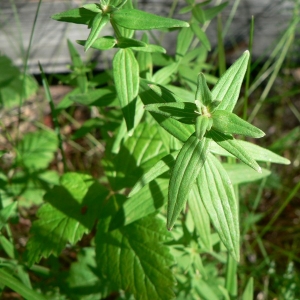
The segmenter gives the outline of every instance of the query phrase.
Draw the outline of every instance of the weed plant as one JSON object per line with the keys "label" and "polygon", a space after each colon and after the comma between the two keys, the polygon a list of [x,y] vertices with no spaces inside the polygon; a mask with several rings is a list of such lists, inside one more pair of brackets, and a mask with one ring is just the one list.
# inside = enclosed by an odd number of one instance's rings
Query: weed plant
{"label": "weed plant", "polygon": [[[58,104],[53,101],[47,78],[40,65],[42,81],[51,112],[51,127],[37,124],[36,129],[20,137],[12,135],[2,122],[3,132],[10,143],[12,158],[8,164],[8,148],[1,151],[4,166],[1,178],[0,243],[1,247],[0,282],[4,298],[8,287],[26,299],[207,299],[253,299],[257,294],[284,299],[299,299],[299,280],[293,262],[300,262],[290,251],[283,275],[277,275],[276,263],[266,250],[277,246],[264,243],[263,239],[276,223],[279,216],[299,190],[299,182],[290,190],[281,190],[283,200],[275,214],[260,228],[259,223],[268,212],[259,210],[264,191],[284,187],[271,171],[272,164],[280,164],[284,169],[291,161],[275,153],[283,153],[288,147],[289,141],[299,138],[299,126],[270,146],[274,152],[262,147],[263,142],[253,140],[266,136],[262,130],[251,124],[258,117],[288,53],[299,19],[296,14],[271,56],[263,65],[255,78],[251,78],[251,46],[226,70],[221,21],[218,21],[218,65],[211,64],[207,58],[212,45],[204,32],[211,20],[218,16],[228,3],[208,6],[210,1],[200,3],[188,0],[180,12],[186,21],[162,17],[138,9],[132,0],[103,0],[98,2],[52,15],[53,20],[88,26],[86,39],[75,41],[87,51],[115,51],[111,69],[93,76],[93,65],[83,63],[72,41],[67,40],[71,59],[70,74],[57,76],[62,83],[75,86]],[[2,106],[4,110],[14,105],[11,100],[13,96],[19,101],[37,89],[34,81],[19,73],[4,56],[0,65],[10,69],[0,77]],[[161,45],[150,42],[149,33],[153,30],[162,30],[165,35],[174,30],[178,33],[175,54],[170,56]],[[32,219],[26,250],[17,248],[17,233],[12,229],[26,219]],[[71,159],[69,147],[75,147],[85,155],[82,163]],[[67,121],[78,127],[69,137],[63,133],[62,123]],[[265,89],[254,104],[249,100],[266,77]],[[75,110],[86,108],[86,120],[82,125],[76,120]],[[112,36],[101,36],[104,26],[112,26]],[[97,152],[96,160],[85,159],[91,154],[85,147]],[[16,81],[21,80],[23,88],[18,93]],[[30,210],[35,206],[37,210],[33,218]],[[143,31],[141,38],[137,38],[136,31]],[[254,27],[252,22],[250,37],[251,42]]]}

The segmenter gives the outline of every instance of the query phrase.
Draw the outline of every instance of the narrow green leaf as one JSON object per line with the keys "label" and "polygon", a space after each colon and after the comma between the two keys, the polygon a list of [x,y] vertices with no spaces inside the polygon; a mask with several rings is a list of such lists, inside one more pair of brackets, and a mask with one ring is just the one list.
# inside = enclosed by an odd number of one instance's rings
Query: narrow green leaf
{"label": "narrow green leaf", "polygon": [[99,223],[97,233],[95,238],[96,248],[96,258],[98,267],[102,275],[111,283],[115,290],[121,289],[134,296],[136,299],[151,300],[155,299],[160,300],[165,300],[174,299],[174,295],[173,290],[175,282],[170,266],[174,263],[173,257],[169,252],[169,248],[161,243],[168,241],[169,236],[163,225],[162,221],[151,216],[138,221],[114,231],[106,232],[103,223]]}
{"label": "narrow green leaf", "polygon": [[2,285],[4,285],[8,287],[19,294],[26,299],[31,300],[46,300],[46,298],[42,295],[29,288],[26,286],[20,281],[15,278],[7,272],[4,270],[0,269],[0,281]]}
{"label": "narrow green leaf", "polygon": [[[222,165],[228,174],[233,185],[237,184],[246,183],[247,183],[259,180],[270,175],[272,173],[269,170],[262,168],[262,172],[260,173],[257,172],[252,169],[249,169],[249,167],[243,164],[237,164],[239,163],[234,164],[224,163]],[[240,175],[243,174],[243,176]]]}
{"label": "narrow green leaf", "polygon": [[221,163],[211,154],[209,154],[205,163],[197,179],[197,183],[200,196],[212,223],[218,233],[221,240],[235,260],[239,261],[239,239],[240,235],[239,233],[238,210],[234,192],[231,182]]}
{"label": "narrow green leaf", "polygon": [[189,195],[188,200],[189,208],[193,218],[197,234],[202,244],[201,246],[203,246],[206,251],[211,251],[212,249],[211,233],[209,216],[208,215],[204,206],[200,198],[198,187],[195,183]]}
{"label": "narrow green leaf", "polygon": [[212,129],[212,130],[208,132],[208,134],[217,144],[249,166],[258,172],[261,173],[261,168],[254,159],[244,147],[238,142],[240,141],[235,140],[232,136],[223,134],[223,133],[216,131]]}
{"label": "narrow green leaf", "polygon": [[102,11],[99,4],[95,3],[89,3],[91,4],[86,4],[82,6],[84,8],[90,11],[97,13],[101,13]]}
{"label": "narrow green leaf", "polygon": [[139,67],[132,50],[128,49],[122,49],[117,52],[113,60],[113,71],[116,89],[127,127],[128,132],[135,127],[134,120],[135,109],[136,103],[136,98],[138,94],[139,84]]}
{"label": "narrow green leaf", "polygon": [[211,51],[211,46],[210,42],[205,33],[202,29],[200,25],[196,23],[191,23],[191,28],[194,33],[198,38],[207,51]]}
{"label": "narrow green leaf", "polygon": [[172,171],[170,180],[168,200],[167,221],[167,226],[168,230],[171,230],[176,220],[184,206],[191,189],[205,161],[207,156],[210,139],[205,138],[201,141],[193,134],[189,138],[180,151],[177,157],[175,165]]}
{"label": "narrow green leaf", "polygon": [[190,46],[194,36],[193,31],[189,28],[182,28],[179,33],[177,38],[176,51],[176,60],[181,59],[184,57],[188,50]]}
{"label": "narrow green leaf", "polygon": [[253,281],[253,277],[251,277],[248,281],[245,289],[242,296],[242,300],[253,300],[254,292]]}
{"label": "narrow green leaf", "polygon": [[169,154],[165,156],[158,162],[149,170],[145,173],[142,176],[137,182],[134,186],[129,195],[130,198],[134,195],[147,184],[169,170],[174,166],[175,162],[175,160],[179,152],[180,151],[176,151],[174,152]]}
{"label": "narrow green leaf", "polygon": [[129,224],[153,213],[160,209],[167,202],[168,184],[168,179],[156,179],[155,181],[151,181],[150,183],[145,185],[141,190],[133,196],[127,199],[125,203],[113,218],[108,229],[112,230]]}
{"label": "narrow green leaf", "polygon": [[134,47],[136,48],[143,47],[147,47],[147,44],[141,41],[134,39],[130,38],[120,37],[117,39],[117,43],[116,46],[120,48],[130,48]]}
{"label": "narrow green leaf", "polygon": [[[158,84],[149,84],[149,86],[151,89],[153,91],[165,100],[165,102],[171,103],[175,101],[178,102],[184,102],[184,100],[180,98],[174,93],[170,90],[163,86]],[[192,100],[191,102],[193,102]]]}
{"label": "narrow green leaf", "polygon": [[[137,55],[137,60],[139,65],[140,75],[143,78],[149,79],[149,81],[152,77],[153,70],[152,55],[149,53],[145,52],[139,52]],[[145,32],[142,37],[142,41],[146,43],[147,44],[149,43],[149,39],[147,34]]]}
{"label": "narrow green leaf", "polygon": [[205,22],[205,15],[203,9],[201,8],[201,4],[198,4],[194,5],[192,10],[192,14],[195,19],[202,24],[206,23]]}
{"label": "narrow green leaf", "polygon": [[212,91],[213,100],[222,100],[218,108],[219,110],[223,110],[232,111],[238,99],[242,82],[248,65],[249,55],[249,51],[245,51],[243,55],[225,72],[214,87]]}
{"label": "narrow green leaf", "polygon": [[160,53],[165,54],[166,52],[166,50],[162,47],[158,45],[152,44],[147,44],[146,46],[142,47],[131,47],[132,50],[140,52],[155,53]]}
{"label": "narrow green leaf", "polygon": [[153,82],[154,82],[158,84],[166,84],[170,82],[171,80],[171,76],[175,74],[177,72],[179,64],[176,62],[177,63],[172,63],[166,66],[159,70],[154,74],[152,78]]}
{"label": "narrow green leaf", "polygon": [[88,25],[91,21],[97,14],[97,13],[91,11],[84,8],[77,8],[69,10],[63,12],[52,15],[51,18],[55,20],[63,22],[67,22],[79,24],[83,24]]}
{"label": "narrow green leaf", "polygon": [[220,132],[227,134],[238,134],[255,138],[259,138],[264,136],[266,134],[258,128],[252,125],[246,121],[240,118],[236,115],[230,112],[223,110],[217,110],[212,114],[213,124],[213,128]]}
{"label": "narrow green leaf", "polygon": [[[110,36],[105,36],[107,37],[102,37],[98,38],[94,41],[90,47],[94,49],[103,50],[107,50],[112,48],[116,45],[117,41],[114,37]],[[84,46],[86,45],[87,41],[85,40],[77,40],[76,42],[81,45]]]}
{"label": "narrow green leaf", "polygon": [[196,117],[196,135],[199,140],[202,140],[206,132],[210,130],[212,126],[212,118],[210,118],[204,115],[203,115]]}
{"label": "narrow green leaf", "polygon": [[[152,115],[155,120],[168,132],[181,141],[185,142],[194,131],[194,126],[190,125],[184,125],[173,119],[160,115],[154,113]],[[145,80],[141,80],[140,85],[140,95],[141,99],[145,105],[153,103],[164,103],[169,102],[167,98],[163,98],[149,88],[149,82]],[[171,102],[176,101],[174,97]]]}
{"label": "narrow green leaf", "polygon": [[196,98],[202,105],[207,106],[214,100],[210,91],[207,85],[205,77],[203,73],[200,73],[198,76],[197,81],[197,85]]}
{"label": "narrow green leaf", "polygon": [[163,115],[169,117],[173,118],[183,123],[190,124],[194,124],[197,116],[198,115],[194,112],[197,108],[195,104],[190,102],[173,102],[171,103],[163,103],[165,104],[158,103],[145,105],[144,108],[145,110]]}
{"label": "narrow green leaf", "polygon": [[[248,154],[252,156],[251,157],[257,161],[282,164],[288,165],[291,162],[289,160],[271,151],[249,142],[238,140],[237,143],[239,143],[243,148],[247,150]],[[219,155],[226,156],[235,156],[230,153],[221,147],[217,144],[213,142],[212,141],[210,148],[211,152],[212,152]]]}
{"label": "narrow green leaf", "polygon": [[123,10],[118,10],[112,13],[111,17],[114,22],[120,26],[130,29],[139,30],[147,30],[163,28],[184,27],[189,27],[188,23],[183,21],[167,18],[162,17],[152,14],[140,10],[132,9],[121,9]]}
{"label": "narrow green leaf", "polygon": [[109,15],[103,15],[102,13],[98,13],[94,18],[92,22],[91,30],[84,47],[85,52],[86,51],[90,48],[97,38],[99,34],[103,28],[107,23],[109,20]]}
{"label": "narrow green leaf", "polygon": [[204,11],[205,21],[207,21],[211,20],[221,12],[228,4],[228,2],[224,2],[219,5],[209,8],[205,10]]}

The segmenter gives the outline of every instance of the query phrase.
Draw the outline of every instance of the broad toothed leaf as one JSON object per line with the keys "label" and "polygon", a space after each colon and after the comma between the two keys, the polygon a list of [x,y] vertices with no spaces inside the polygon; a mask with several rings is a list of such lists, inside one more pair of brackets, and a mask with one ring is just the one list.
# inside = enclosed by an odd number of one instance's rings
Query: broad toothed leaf
{"label": "broad toothed leaf", "polygon": [[102,275],[114,286],[115,290],[121,289],[134,296],[136,299],[151,300],[155,299],[160,300],[166,300],[174,298],[173,288],[175,283],[170,266],[174,263],[173,258],[169,252],[168,247],[161,243],[169,239],[169,235],[162,222],[162,221],[152,217],[142,219],[129,225],[113,231],[107,232],[104,222],[99,224],[95,239],[96,245],[96,259]]}

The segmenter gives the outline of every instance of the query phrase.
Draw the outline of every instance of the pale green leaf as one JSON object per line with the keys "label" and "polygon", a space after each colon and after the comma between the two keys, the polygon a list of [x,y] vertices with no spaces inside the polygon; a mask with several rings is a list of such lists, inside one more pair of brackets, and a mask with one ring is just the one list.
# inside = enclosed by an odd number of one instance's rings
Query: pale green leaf
{"label": "pale green leaf", "polygon": [[197,85],[196,98],[202,105],[207,106],[214,100],[210,91],[207,85],[205,77],[203,73],[200,73],[198,76],[197,81]]}
{"label": "pale green leaf", "polygon": [[176,220],[179,215],[185,204],[190,191],[202,167],[205,162],[209,147],[210,139],[205,138],[201,141],[193,134],[189,138],[180,151],[178,155],[176,160],[175,165],[172,171],[170,180],[168,200],[167,221],[167,228],[171,230]]}
{"label": "pale green leaf", "polygon": [[224,110],[220,110],[218,109],[212,114],[213,124],[213,128],[220,132],[227,134],[238,134],[255,138],[259,138],[264,136],[266,134],[258,128],[252,125],[246,121],[240,118],[236,115],[230,112]]}
{"label": "pale green leaf", "polygon": [[171,76],[176,73],[179,65],[177,64],[179,63],[172,63],[159,70],[154,74],[152,78],[153,82],[157,83],[158,84],[166,84],[170,82],[171,80]]}
{"label": "pale green leaf", "polygon": [[200,198],[198,187],[195,183],[189,195],[188,200],[188,205],[194,221],[196,231],[199,238],[201,242],[201,246],[203,246],[206,251],[211,251],[212,249],[210,222],[209,217],[203,204]]}
{"label": "pale green leaf", "polygon": [[196,117],[196,135],[199,140],[202,140],[206,132],[210,130],[212,126],[212,118],[208,117],[204,115],[203,115]]}
{"label": "pale green leaf", "polygon": [[99,34],[103,28],[107,23],[109,20],[109,15],[105,15],[101,13],[98,13],[94,18],[92,22],[91,29],[90,33],[85,44],[84,49],[86,51],[89,49],[98,37]]}
{"label": "pale green leaf", "polygon": [[103,229],[104,224],[99,224],[95,240],[96,244],[96,259],[102,275],[114,286],[115,290],[121,289],[125,290],[127,294],[132,294],[137,299],[150,300],[157,299],[166,300],[174,298],[173,288],[175,283],[170,266],[174,263],[173,258],[169,252],[168,247],[161,243],[165,242],[169,237],[162,222],[156,218],[150,217],[142,219],[127,226],[110,232],[106,232],[105,228]]}
{"label": "pale green leaf", "polygon": [[235,164],[223,163],[222,165],[228,174],[233,185],[237,184],[246,183],[247,183],[259,180],[268,176],[272,173],[268,170],[263,168],[260,170],[263,172],[259,173],[257,172],[252,169],[249,169],[249,167],[243,164]]}
{"label": "pale green leaf", "polygon": [[197,179],[197,183],[200,196],[212,223],[218,233],[221,240],[235,260],[239,260],[239,224],[238,220],[239,220],[237,204],[232,184],[226,172],[219,161],[211,154],[209,154],[205,163]]}
{"label": "pale green leaf", "polygon": [[[252,143],[245,141],[237,140],[239,141],[235,141],[242,146],[248,152],[251,157],[257,161],[282,164],[288,165],[291,162],[287,159],[267,149],[261,147]],[[224,156],[235,156],[230,153],[221,147],[217,144],[213,142],[212,142],[210,147],[210,151],[216,154]]]}
{"label": "pale green leaf", "polygon": [[219,14],[228,4],[228,2],[224,2],[219,5],[214,6],[205,10],[204,11],[205,21],[207,21],[211,20]]}
{"label": "pale green leaf", "polygon": [[212,138],[217,144],[249,166],[258,172],[261,173],[261,168],[257,163],[253,157],[249,153],[249,151],[245,149],[239,141],[235,139],[230,135],[226,135],[220,132],[216,131],[212,129],[212,130],[208,132],[208,136]]}
{"label": "pale green leaf", "polygon": [[134,120],[135,109],[137,98],[139,86],[139,67],[132,50],[128,49],[120,49],[116,54],[113,60],[113,71],[116,89],[127,127],[128,132],[135,127]]}
{"label": "pale green leaf", "polygon": [[190,46],[194,36],[193,31],[189,28],[182,28],[179,33],[177,38],[176,51],[176,60],[182,59],[185,55],[187,52]]}
{"label": "pale green leaf", "polygon": [[121,9],[123,10],[118,10],[112,13],[111,17],[113,22],[114,22],[120,26],[130,29],[141,30],[146,30],[163,28],[184,27],[189,27],[188,23],[183,21],[167,18],[162,17],[152,14],[140,10],[132,9]]}
{"label": "pale green leaf", "polygon": [[211,50],[211,46],[210,42],[205,33],[202,29],[200,25],[196,23],[191,23],[191,28],[194,33],[198,38],[207,51],[209,51]]}
{"label": "pale green leaf", "polygon": [[248,65],[249,55],[249,51],[245,51],[243,55],[225,72],[214,87],[212,91],[213,100],[222,100],[222,101],[217,109],[223,110],[232,111],[239,97],[240,90],[246,70]]}
{"label": "pale green leaf", "polygon": [[248,281],[246,287],[244,291],[241,299],[244,300],[253,300],[254,292],[253,281],[253,277],[251,277]]}

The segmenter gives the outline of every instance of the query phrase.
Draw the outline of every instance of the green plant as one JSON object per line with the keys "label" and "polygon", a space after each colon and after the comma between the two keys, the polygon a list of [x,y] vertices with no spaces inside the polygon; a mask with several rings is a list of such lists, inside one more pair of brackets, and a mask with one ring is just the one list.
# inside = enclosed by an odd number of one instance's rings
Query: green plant
{"label": "green plant", "polygon": [[[239,200],[238,185],[263,179],[269,175],[268,163],[290,164],[288,160],[268,150],[244,140],[236,140],[233,134],[258,138],[265,135],[261,130],[245,121],[232,112],[237,102],[249,60],[248,50],[226,71],[218,78],[208,73],[214,67],[205,63],[210,44],[202,27],[225,7],[226,3],[210,8],[204,6],[210,1],[198,4],[189,0],[182,13],[191,12],[191,18],[189,22],[160,17],[133,8],[132,1],[107,0],[57,14],[51,17],[59,21],[88,25],[90,32],[86,40],[77,41],[87,50],[93,48],[102,51],[116,48],[112,69],[97,77],[89,78],[90,68],[84,65],[72,43],[68,42],[72,63],[70,76],[61,79],[76,83],[76,87],[58,106],[54,107],[46,77],[42,74],[43,82],[50,105],[56,131],[43,131],[26,135],[16,148],[15,168],[23,176],[41,182],[45,203],[38,209],[37,218],[32,225],[25,258],[26,266],[34,273],[43,273],[48,279],[57,276],[57,280],[52,280],[50,288],[40,285],[38,290],[53,300],[59,294],[60,299],[103,299],[116,293],[119,298],[154,299],[190,299],[231,299],[241,295],[241,299],[253,299],[253,278],[244,278],[239,289],[237,268],[240,257]],[[67,172],[68,166],[57,116],[75,104],[98,108],[99,117],[90,119],[73,135],[74,139],[85,136],[92,130],[101,126],[100,142],[91,137],[90,141],[105,149],[101,164],[103,175],[96,178],[81,172]],[[12,240],[2,235],[4,250],[10,259],[2,265],[0,277],[8,277],[1,282],[29,299],[42,298],[34,292],[30,295],[31,284],[21,262],[14,254]],[[149,43],[148,35],[144,33],[140,41],[133,38],[135,30],[166,29],[179,29],[175,56],[166,55],[163,46]],[[63,251],[74,251],[77,259],[66,272],[60,274],[56,259]],[[46,170],[58,147],[65,167],[58,182],[57,174]],[[0,211],[8,233],[7,219],[15,213],[15,204],[1,205],[5,208]],[[8,204],[16,195],[12,191],[10,180],[6,179],[1,182]],[[105,24],[111,24],[114,36],[98,37]],[[47,257],[49,266],[53,263],[54,267],[42,271],[36,263]],[[92,239],[83,247],[79,246],[85,235],[92,234]],[[18,274],[20,282],[10,275],[15,269],[22,270]],[[17,195],[24,195],[23,180]],[[154,73],[154,66],[161,66],[159,70]],[[265,163],[263,169],[256,161]]]}

